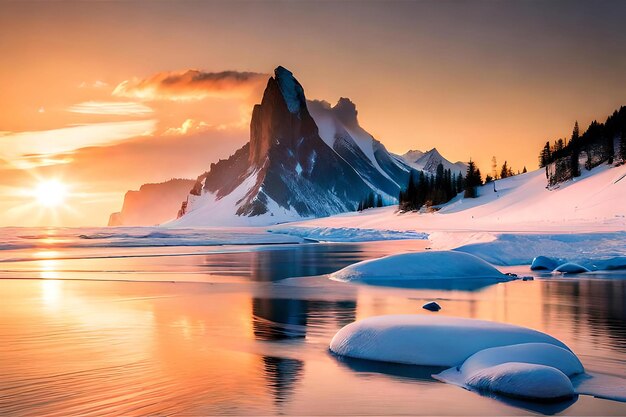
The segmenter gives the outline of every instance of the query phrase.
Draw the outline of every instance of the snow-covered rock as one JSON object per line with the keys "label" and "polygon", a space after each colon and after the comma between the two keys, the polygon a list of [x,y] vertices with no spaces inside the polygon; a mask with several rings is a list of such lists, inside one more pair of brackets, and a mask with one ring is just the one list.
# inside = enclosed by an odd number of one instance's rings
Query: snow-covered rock
{"label": "snow-covered rock", "polygon": [[484,349],[522,343],[545,343],[568,349],[562,342],[546,334],[527,328],[501,323],[479,320],[428,315],[391,315],[372,317],[357,321],[346,326],[339,330],[330,343],[330,350],[338,355],[363,359],[417,365],[454,367],[460,365],[470,356]]}
{"label": "snow-covered rock", "polygon": [[459,369],[459,372],[467,377],[472,375],[482,369],[491,367],[509,362],[516,362],[550,366],[558,369],[569,377],[584,372],[584,368],[578,357],[569,350],[552,344],[542,343],[524,343],[512,345],[490,348],[479,351],[467,359]]}
{"label": "snow-covered rock", "polygon": [[587,268],[583,266],[576,263],[571,262],[567,262],[567,263],[562,264],[555,268],[553,272],[568,273],[573,274],[578,273],[582,273],[589,272],[591,271]]}
{"label": "snow-covered rock", "polygon": [[558,261],[554,259],[544,256],[538,256],[533,259],[530,269],[533,270],[544,270],[551,271],[555,269],[558,265]]}
{"label": "snow-covered rock", "polygon": [[428,252],[405,253],[364,261],[351,265],[332,274],[331,279],[344,282],[355,281],[367,283],[379,283],[391,280],[395,281],[426,280],[459,279],[491,279],[495,282],[502,282],[514,279],[513,277],[503,274],[486,262],[475,256],[461,252],[449,251],[426,251]]}
{"label": "snow-covered rock", "polygon": [[550,366],[513,362],[506,363],[482,369],[468,378],[466,385],[480,391],[486,391],[527,400],[560,400],[570,398],[575,395],[574,388],[570,379],[562,372]]}

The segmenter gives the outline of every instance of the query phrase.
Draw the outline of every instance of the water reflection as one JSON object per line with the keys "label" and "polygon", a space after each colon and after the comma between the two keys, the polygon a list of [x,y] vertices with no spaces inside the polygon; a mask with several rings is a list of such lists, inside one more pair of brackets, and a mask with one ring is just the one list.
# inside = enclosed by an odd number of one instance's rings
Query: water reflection
{"label": "water reflection", "polygon": [[[425,300],[437,299],[444,309],[437,314],[493,320],[531,327],[560,338],[578,354],[589,371],[605,371],[625,377],[626,349],[626,280],[550,279],[508,283],[471,290],[398,289],[369,286],[351,286],[320,279],[303,279],[316,283],[310,286],[278,284],[275,279],[330,272],[350,262],[399,250],[394,241],[369,245],[315,245],[242,253],[135,259],[124,260],[124,267],[147,276],[157,268],[175,275],[192,264],[200,277],[215,271],[209,264],[236,278],[215,283],[160,283],[29,280],[2,280],[3,299],[0,303],[0,415],[107,414],[123,415],[154,414],[216,415],[221,414],[332,414],[523,415],[529,412],[583,415],[626,415],[626,404],[582,396],[574,403],[558,404],[548,407],[481,395],[432,380],[433,369],[338,359],[328,353],[328,343],[339,328],[355,320],[378,314],[429,314],[420,309]],[[67,271],[53,264],[36,264],[49,267],[45,272],[65,278]],[[85,266],[94,270],[88,276],[98,279],[100,264],[84,260]],[[122,261],[107,260],[109,269],[121,269]],[[294,252],[301,250],[309,254],[304,257]]]}
{"label": "water reflection", "polygon": [[308,302],[305,300],[289,299],[268,299],[254,298],[253,303],[252,320],[255,337],[260,340],[264,340],[275,341],[287,339],[304,338],[306,335],[306,331],[308,308]]}
{"label": "water reflection", "polygon": [[287,401],[294,391],[296,383],[301,379],[304,369],[304,362],[298,359],[270,356],[263,356],[263,368],[265,376],[267,380],[267,385],[276,404],[278,406]]}

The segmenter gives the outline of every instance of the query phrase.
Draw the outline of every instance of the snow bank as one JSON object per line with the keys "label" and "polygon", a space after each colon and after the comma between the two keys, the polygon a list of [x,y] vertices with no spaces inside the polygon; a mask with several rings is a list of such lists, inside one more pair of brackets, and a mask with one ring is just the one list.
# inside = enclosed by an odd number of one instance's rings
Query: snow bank
{"label": "snow bank", "polygon": [[370,241],[391,240],[414,239],[423,240],[428,239],[428,234],[424,233],[409,231],[399,232],[401,231],[370,229],[320,227],[314,228],[286,226],[278,226],[267,231],[272,233],[289,235],[306,239],[324,242],[363,242]]}
{"label": "snow bank", "polygon": [[486,262],[472,255],[453,251],[428,251],[424,252],[397,254],[377,259],[364,261],[351,265],[332,274],[330,278],[339,281],[347,282],[354,281],[369,283],[383,283],[390,280],[397,281],[425,280],[460,279],[490,279],[497,282],[511,281],[511,277],[501,273]]}
{"label": "snow bank", "polygon": [[549,366],[523,363],[509,362],[478,371],[467,380],[467,385],[480,391],[488,391],[517,398],[529,400],[561,400],[573,397],[575,393],[572,383],[568,377],[557,369]]}
{"label": "snow bank", "polygon": [[[475,255],[494,265],[525,265],[532,264],[544,266],[549,271],[568,261],[575,262],[594,270],[604,269],[602,262],[598,263],[599,259],[614,259],[614,268],[625,263],[624,258],[626,251],[626,232],[600,233],[518,234],[499,234],[493,241],[468,244],[458,247],[456,250]],[[590,267],[595,264],[599,264],[597,268]]]}
{"label": "snow bank", "polygon": [[428,315],[390,315],[366,318],[343,327],[333,338],[330,344],[330,350],[338,355],[362,359],[418,365],[454,367],[460,365],[470,356],[484,349],[522,343],[545,343],[568,349],[562,342],[546,334],[527,328],[506,324],[479,320]]}

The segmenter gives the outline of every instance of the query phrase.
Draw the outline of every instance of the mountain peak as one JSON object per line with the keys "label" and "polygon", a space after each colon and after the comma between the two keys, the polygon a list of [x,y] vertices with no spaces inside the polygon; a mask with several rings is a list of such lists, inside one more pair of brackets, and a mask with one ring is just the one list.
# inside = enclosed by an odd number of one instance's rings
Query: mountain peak
{"label": "mountain peak", "polygon": [[292,72],[281,66],[279,66],[274,70],[275,77],[282,95],[288,108],[290,113],[298,113],[303,105],[305,107],[305,100],[303,88],[295,78]]}
{"label": "mountain peak", "polygon": [[349,98],[341,97],[333,108],[334,112],[341,121],[349,127],[354,127],[358,125],[357,117],[358,113],[356,109],[356,106]]}

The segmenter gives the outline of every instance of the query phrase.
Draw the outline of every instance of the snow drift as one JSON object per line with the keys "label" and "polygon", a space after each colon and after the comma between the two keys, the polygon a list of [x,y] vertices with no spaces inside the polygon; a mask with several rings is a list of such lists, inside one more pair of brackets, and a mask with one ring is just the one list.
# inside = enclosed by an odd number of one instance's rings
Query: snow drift
{"label": "snow drift", "polygon": [[425,252],[407,253],[389,256],[377,259],[367,260],[351,265],[331,274],[330,278],[339,281],[347,282],[354,281],[366,283],[385,283],[385,281],[437,280],[456,279],[488,279],[494,282],[503,282],[511,280],[510,276],[503,274],[483,260],[475,256],[460,252],[450,251],[429,251]]}

